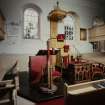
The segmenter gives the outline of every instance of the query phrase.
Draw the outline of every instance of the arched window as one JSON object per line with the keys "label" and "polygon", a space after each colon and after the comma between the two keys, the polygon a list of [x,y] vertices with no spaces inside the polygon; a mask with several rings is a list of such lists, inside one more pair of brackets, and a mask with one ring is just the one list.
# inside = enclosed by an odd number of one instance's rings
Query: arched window
{"label": "arched window", "polygon": [[40,26],[39,22],[40,24],[40,17],[39,19],[40,16],[38,11],[34,8],[28,7],[30,8],[26,8],[24,11],[24,38],[27,39],[38,39],[40,35],[39,34]]}
{"label": "arched window", "polygon": [[74,40],[75,28],[75,18],[72,14],[68,13],[66,17],[64,19],[64,28],[65,36],[65,40]]}

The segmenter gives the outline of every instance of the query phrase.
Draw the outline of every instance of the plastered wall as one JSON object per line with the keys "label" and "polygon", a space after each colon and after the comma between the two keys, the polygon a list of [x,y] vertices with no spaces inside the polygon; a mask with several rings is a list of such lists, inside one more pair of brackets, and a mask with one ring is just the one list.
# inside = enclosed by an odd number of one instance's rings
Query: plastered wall
{"label": "plastered wall", "polygon": [[[0,7],[3,12],[5,17],[6,17],[6,26],[5,31],[8,27],[8,23],[14,22],[19,24],[18,25],[18,26],[14,28],[11,28],[11,30],[10,34],[6,33],[5,38],[5,40],[1,41],[0,42],[0,53],[8,53],[25,54],[36,54],[39,49],[46,49],[46,42],[50,35],[50,24],[47,18],[49,12],[53,9],[56,4],[56,0],[0,0]],[[91,0],[90,1],[86,0],[59,0],[61,8],[67,11],[73,11],[77,13],[80,18],[80,27],[84,28],[88,28],[91,27],[92,23],[92,20],[94,16],[101,15],[100,12],[100,7],[96,4],[91,2]],[[28,39],[24,39],[22,38],[23,34],[23,8],[27,3],[31,3],[35,4],[40,7],[42,11],[41,16],[41,31],[40,38],[39,40],[31,39],[33,40]],[[92,47],[90,43],[88,43],[88,39],[87,41],[83,41],[75,42],[77,41],[71,42],[71,43],[75,44],[76,48],[82,53],[92,52]],[[79,38],[79,33],[77,37]]]}

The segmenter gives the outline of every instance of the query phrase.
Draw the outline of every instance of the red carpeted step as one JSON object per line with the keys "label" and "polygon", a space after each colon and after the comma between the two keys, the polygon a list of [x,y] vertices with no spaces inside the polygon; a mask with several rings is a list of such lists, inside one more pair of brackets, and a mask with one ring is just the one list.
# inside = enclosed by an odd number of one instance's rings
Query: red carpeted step
{"label": "red carpeted step", "polygon": [[64,105],[64,98],[58,98],[56,99],[51,100],[44,102],[42,102],[36,105]]}

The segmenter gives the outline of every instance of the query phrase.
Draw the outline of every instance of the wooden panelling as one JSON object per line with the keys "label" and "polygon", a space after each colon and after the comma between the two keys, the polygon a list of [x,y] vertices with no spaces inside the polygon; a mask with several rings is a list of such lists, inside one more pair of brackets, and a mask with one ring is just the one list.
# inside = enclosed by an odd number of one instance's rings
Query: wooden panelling
{"label": "wooden panelling", "polygon": [[53,21],[50,21],[50,38],[56,38],[57,34],[57,28],[58,30],[57,26],[57,22]]}
{"label": "wooden panelling", "polygon": [[89,38],[90,40],[95,38],[95,28],[90,28],[89,31]]}
{"label": "wooden panelling", "polygon": [[4,38],[5,33],[4,30],[4,25],[5,21],[4,17],[0,11],[0,40],[3,40]]}
{"label": "wooden panelling", "polygon": [[100,25],[102,26],[93,27],[89,29],[89,40],[92,42],[96,41],[105,40],[105,25]]}
{"label": "wooden panelling", "polygon": [[99,37],[103,35],[105,35],[105,25],[97,27],[96,26],[96,31],[95,29],[96,33],[96,37],[99,36]]}

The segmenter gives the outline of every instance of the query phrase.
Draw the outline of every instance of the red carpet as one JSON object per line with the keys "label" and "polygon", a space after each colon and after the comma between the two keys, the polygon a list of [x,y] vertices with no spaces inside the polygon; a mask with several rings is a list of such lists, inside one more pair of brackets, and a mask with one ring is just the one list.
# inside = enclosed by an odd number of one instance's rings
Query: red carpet
{"label": "red carpet", "polygon": [[44,102],[37,104],[40,105],[64,105],[64,98],[57,98],[59,99],[55,99]]}

